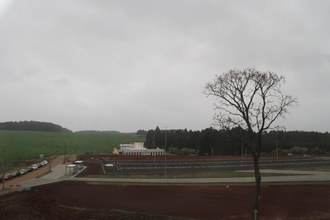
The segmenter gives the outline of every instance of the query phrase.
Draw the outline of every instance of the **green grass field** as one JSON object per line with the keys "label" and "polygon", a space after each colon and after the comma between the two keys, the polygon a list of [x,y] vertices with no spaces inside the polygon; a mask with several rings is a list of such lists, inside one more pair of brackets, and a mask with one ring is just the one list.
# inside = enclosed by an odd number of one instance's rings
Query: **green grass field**
{"label": "green grass field", "polygon": [[112,152],[114,147],[118,147],[122,143],[141,142],[145,141],[145,136],[139,136],[134,133],[104,132],[86,132],[70,133],[48,132],[20,131],[0,131],[0,159],[2,159],[4,155],[6,161],[13,161],[30,159],[39,157],[40,154],[48,155],[63,154],[76,154],[89,152],[93,153]]}

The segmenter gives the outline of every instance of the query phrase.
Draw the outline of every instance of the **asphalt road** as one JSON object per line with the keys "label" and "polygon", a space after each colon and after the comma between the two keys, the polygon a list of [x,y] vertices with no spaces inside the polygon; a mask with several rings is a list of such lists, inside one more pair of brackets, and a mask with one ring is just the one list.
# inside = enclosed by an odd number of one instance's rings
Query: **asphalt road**
{"label": "asphalt road", "polygon": [[[212,183],[221,184],[250,183],[255,183],[255,177],[236,177],[214,178],[114,178],[84,178],[80,177],[78,178],[73,178],[67,179],[73,181],[98,182],[121,183],[132,183],[163,184],[208,184]],[[261,170],[261,173],[273,173],[275,176],[266,176],[262,177],[262,183],[295,182],[300,182],[298,183],[307,182],[316,182],[314,181],[323,182],[330,182],[330,172],[316,171],[305,171],[283,170]],[[253,172],[251,171],[244,170],[246,171],[237,171],[240,172]],[[275,175],[277,174],[281,174],[281,176]]]}

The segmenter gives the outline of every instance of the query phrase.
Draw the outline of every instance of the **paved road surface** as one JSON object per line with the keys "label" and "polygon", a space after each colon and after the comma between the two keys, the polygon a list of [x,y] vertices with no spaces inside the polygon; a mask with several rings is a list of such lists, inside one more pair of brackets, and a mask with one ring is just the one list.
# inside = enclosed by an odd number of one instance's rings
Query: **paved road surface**
{"label": "paved road surface", "polygon": [[[124,183],[164,183],[162,184],[171,183],[217,183],[221,184],[232,183],[254,183],[254,177],[247,177],[225,178],[180,178],[176,179],[170,178],[147,179],[115,178],[90,178],[74,177],[71,175],[66,175],[65,164],[58,164],[52,168],[52,172],[38,178],[34,178],[21,183],[22,187],[31,187],[43,184],[46,184],[58,181],[66,180],[77,181],[90,181],[101,182]],[[282,176],[275,175],[273,176],[266,176],[262,178],[262,182],[293,182],[316,181],[330,181],[330,172],[316,171],[307,171],[285,170],[266,169],[262,169],[261,172],[263,173],[286,174],[288,175]],[[252,170],[248,170],[239,170],[236,172],[252,172]]]}
{"label": "paved road surface", "polygon": [[[64,156],[57,156],[56,158],[52,159],[50,163],[31,172],[12,179],[7,181],[5,181],[5,189],[12,190],[18,188],[23,185],[27,186],[28,185],[32,185],[30,186],[41,184],[45,184],[50,182],[57,181],[61,180],[64,177],[65,173],[65,165],[63,165]],[[71,161],[76,158],[73,155],[72,158],[66,158],[70,161]],[[51,172],[48,172],[50,168]]]}
{"label": "paved road surface", "polygon": [[[171,178],[149,179],[141,179],[119,178],[84,178],[78,177],[80,178],[70,178],[70,180],[77,181],[97,181],[101,182],[124,183],[164,183],[162,184],[171,183],[220,183],[218,184],[227,183],[254,183],[254,177],[245,177],[223,178],[181,178],[175,179]],[[262,178],[262,182],[269,182],[267,183],[276,182],[298,182],[321,181],[330,181],[330,172],[316,171],[305,171],[283,170],[261,170],[261,173],[288,174],[284,176],[266,176]],[[252,171],[242,170],[237,172],[254,172]]]}
{"label": "paved road surface", "polygon": [[[64,180],[79,181],[111,182],[112,183],[159,183],[164,184],[169,183],[190,183],[194,184],[203,183],[217,183],[221,184],[230,183],[254,183],[254,177],[246,177],[224,178],[183,178],[175,179],[171,178],[148,179],[141,179],[119,178],[83,178],[79,177],[65,176],[65,165],[59,165],[54,168],[53,172],[42,177],[25,183],[22,185],[27,186],[35,186]],[[284,170],[271,170],[261,170],[262,173],[288,174],[284,176],[266,176],[262,178],[262,182],[266,183],[277,182],[284,182],[325,181],[330,181],[330,172],[316,171],[306,171]],[[251,172],[253,171],[242,170],[236,172]]]}

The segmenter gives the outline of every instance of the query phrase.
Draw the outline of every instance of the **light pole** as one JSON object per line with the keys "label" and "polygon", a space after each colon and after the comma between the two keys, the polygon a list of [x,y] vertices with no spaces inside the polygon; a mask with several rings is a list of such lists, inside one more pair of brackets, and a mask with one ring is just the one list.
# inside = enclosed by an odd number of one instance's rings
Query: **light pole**
{"label": "light pole", "polygon": [[167,164],[166,149],[167,142],[166,131],[166,127],[164,127],[165,137],[165,145],[164,150],[165,164],[164,168],[165,166],[165,178],[167,178]]}
{"label": "light pole", "polygon": [[241,138],[241,165],[243,165],[244,161],[244,148],[243,141]]}
{"label": "light pole", "polygon": [[278,148],[278,127],[276,127],[276,133],[275,131],[276,141],[275,139],[276,145],[276,155],[277,161],[279,159]]}
{"label": "light pole", "polygon": [[48,171],[50,174],[51,170],[51,156],[52,158],[51,153],[51,147],[48,145],[47,149],[48,153]]}
{"label": "light pole", "polygon": [[65,139],[64,150],[64,155],[63,164],[66,164],[66,152],[67,142]]}
{"label": "light pole", "polygon": [[278,131],[279,129],[283,129],[284,131],[285,127],[283,126],[276,126],[275,129],[276,129],[275,134],[275,138],[276,152],[276,157],[278,161],[279,159],[278,144]]}
{"label": "light pole", "polygon": [[2,190],[4,190],[5,186],[5,153],[6,149],[7,148],[3,147],[2,163]]}

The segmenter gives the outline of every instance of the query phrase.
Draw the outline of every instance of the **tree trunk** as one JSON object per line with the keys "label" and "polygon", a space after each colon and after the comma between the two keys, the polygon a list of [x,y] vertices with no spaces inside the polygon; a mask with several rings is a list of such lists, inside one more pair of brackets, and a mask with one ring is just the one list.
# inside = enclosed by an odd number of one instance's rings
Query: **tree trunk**
{"label": "tree trunk", "polygon": [[254,168],[255,176],[255,183],[256,189],[255,198],[254,211],[253,216],[254,214],[254,220],[258,220],[259,218],[259,213],[260,195],[261,177],[259,166],[259,157],[257,155],[253,155]]}

